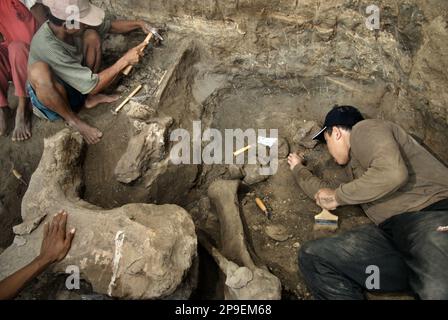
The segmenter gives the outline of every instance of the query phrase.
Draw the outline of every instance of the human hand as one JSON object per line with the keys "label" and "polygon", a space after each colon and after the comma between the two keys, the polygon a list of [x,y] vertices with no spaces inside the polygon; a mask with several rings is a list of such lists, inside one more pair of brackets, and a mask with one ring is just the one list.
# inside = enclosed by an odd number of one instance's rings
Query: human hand
{"label": "human hand", "polygon": [[71,244],[75,234],[75,230],[74,228],[67,232],[66,229],[68,214],[64,211],[62,211],[55,215],[50,223],[46,223],[44,227],[44,235],[41,247],[41,251],[39,257],[40,259],[49,264],[53,263],[58,262],[64,259],[71,247]]}
{"label": "human hand", "polygon": [[322,208],[331,211],[335,210],[339,205],[339,204],[336,199],[336,190],[328,189],[320,189],[315,196],[316,204]]}
{"label": "human hand", "polygon": [[140,58],[144,56],[144,50],[146,46],[146,44],[144,43],[142,43],[137,46],[129,50],[123,57],[124,60],[126,61],[127,65],[135,65],[139,63],[140,59]]}
{"label": "human hand", "polygon": [[299,165],[304,165],[304,153],[297,154],[293,153],[295,154],[290,154],[288,157],[288,164],[290,167],[291,171],[293,171],[296,166]]}

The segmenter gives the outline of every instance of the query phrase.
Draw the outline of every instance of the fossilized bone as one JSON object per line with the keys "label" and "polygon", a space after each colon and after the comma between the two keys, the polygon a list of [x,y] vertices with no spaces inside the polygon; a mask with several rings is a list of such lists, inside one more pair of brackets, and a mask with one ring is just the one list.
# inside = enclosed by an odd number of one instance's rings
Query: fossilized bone
{"label": "fossilized bone", "polygon": [[237,193],[240,181],[234,180],[218,180],[211,185],[208,190],[208,195],[218,214],[220,225],[221,241],[221,252],[209,243],[203,235],[199,237],[201,243],[213,257],[218,265],[221,271],[226,275],[225,298],[231,300],[256,300],[281,299],[281,284],[278,278],[269,272],[267,268],[256,264],[253,260],[249,251],[245,236],[243,224],[240,215]]}
{"label": "fossilized bone", "polygon": [[81,184],[81,155],[83,147],[83,140],[81,136],[68,130],[64,130],[51,138],[45,140],[43,156],[37,169],[33,175],[22,203],[22,212],[23,224],[13,229],[23,241],[17,242],[4,251],[0,256],[0,280],[24,266],[39,254],[42,237],[43,222],[51,219],[53,214],[64,208],[69,214],[69,226],[77,229],[70,252],[61,263],[54,265],[52,272],[63,274],[68,266],[78,266],[81,273],[81,278],[91,283],[95,292],[121,298],[140,299],[162,298],[177,294],[176,290],[182,283],[190,270],[197,251],[197,239],[193,222],[188,213],[180,207],[172,205],[161,206],[145,204],[134,204],[111,210],[106,210],[92,205],[80,199],[78,194]]}
{"label": "fossilized bone", "polygon": [[116,167],[115,172],[118,181],[125,183],[131,183],[143,175],[152,165],[160,163],[166,156],[168,134],[169,128],[173,122],[172,118],[153,119],[148,123],[144,123],[142,130],[139,134],[131,138],[127,150],[119,161]]}

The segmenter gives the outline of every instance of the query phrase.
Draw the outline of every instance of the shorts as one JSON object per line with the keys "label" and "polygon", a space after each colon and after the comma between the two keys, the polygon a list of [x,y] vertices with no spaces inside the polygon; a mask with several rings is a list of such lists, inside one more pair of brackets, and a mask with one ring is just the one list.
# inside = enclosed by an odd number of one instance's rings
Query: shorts
{"label": "shorts", "polygon": [[[44,105],[38,98],[34,90],[29,82],[26,83],[26,89],[33,107],[33,113],[37,116],[44,119],[51,121],[61,120],[63,118],[61,116]],[[78,91],[63,81],[62,80],[58,80],[64,87],[66,91],[71,109],[75,112],[79,111],[84,107],[87,96]]]}

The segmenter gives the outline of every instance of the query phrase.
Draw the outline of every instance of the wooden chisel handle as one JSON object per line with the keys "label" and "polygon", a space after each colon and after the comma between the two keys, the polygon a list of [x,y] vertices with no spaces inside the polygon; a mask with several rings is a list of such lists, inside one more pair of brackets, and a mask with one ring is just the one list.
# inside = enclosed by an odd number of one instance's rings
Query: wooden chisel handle
{"label": "wooden chisel handle", "polygon": [[234,155],[235,157],[251,149],[252,147],[253,149],[253,145],[250,145],[234,152]]}
{"label": "wooden chisel handle", "polygon": [[120,110],[138,93],[143,86],[144,85],[140,84],[123,102],[113,111],[111,112],[115,115],[117,115]]}
{"label": "wooden chisel handle", "polygon": [[[151,34],[150,32],[145,39],[144,41],[145,45],[144,48],[142,48],[141,52],[143,52],[149,43],[153,36],[152,32]],[[128,75],[129,75],[133,68],[133,66],[131,65],[124,69],[124,71],[122,73],[127,76]]]}
{"label": "wooden chisel handle", "polygon": [[265,213],[267,214],[268,212],[267,208],[261,199],[257,198],[255,199],[256,203],[261,210]]}

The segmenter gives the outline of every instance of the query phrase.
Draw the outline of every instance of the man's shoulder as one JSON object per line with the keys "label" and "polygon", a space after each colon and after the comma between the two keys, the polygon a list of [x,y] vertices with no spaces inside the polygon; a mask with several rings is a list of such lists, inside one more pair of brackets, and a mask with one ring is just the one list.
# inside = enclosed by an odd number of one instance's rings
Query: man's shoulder
{"label": "man's shoulder", "polygon": [[60,53],[65,52],[63,44],[58,40],[49,27],[46,21],[39,29],[34,36],[31,43],[30,50],[30,56],[48,57],[46,58],[54,57],[56,53]]}
{"label": "man's shoulder", "polygon": [[382,132],[380,133],[393,132],[395,129],[400,128],[398,125],[390,121],[379,119],[369,119],[361,121],[352,128],[352,137],[369,137],[372,133],[377,132],[375,133]]}
{"label": "man's shoulder", "polygon": [[378,119],[369,119],[360,122],[353,127],[351,135],[351,142],[352,148],[357,149],[361,149],[370,148],[374,146],[381,145],[388,142],[392,137],[392,140],[394,136],[394,132],[400,127],[392,122],[384,120]]}
{"label": "man's shoulder", "polygon": [[33,49],[33,47],[45,45],[47,46],[49,45],[48,41],[50,37],[51,39],[51,34],[47,31],[49,30],[47,22],[45,22],[38,30],[33,37],[31,44],[31,49]]}

